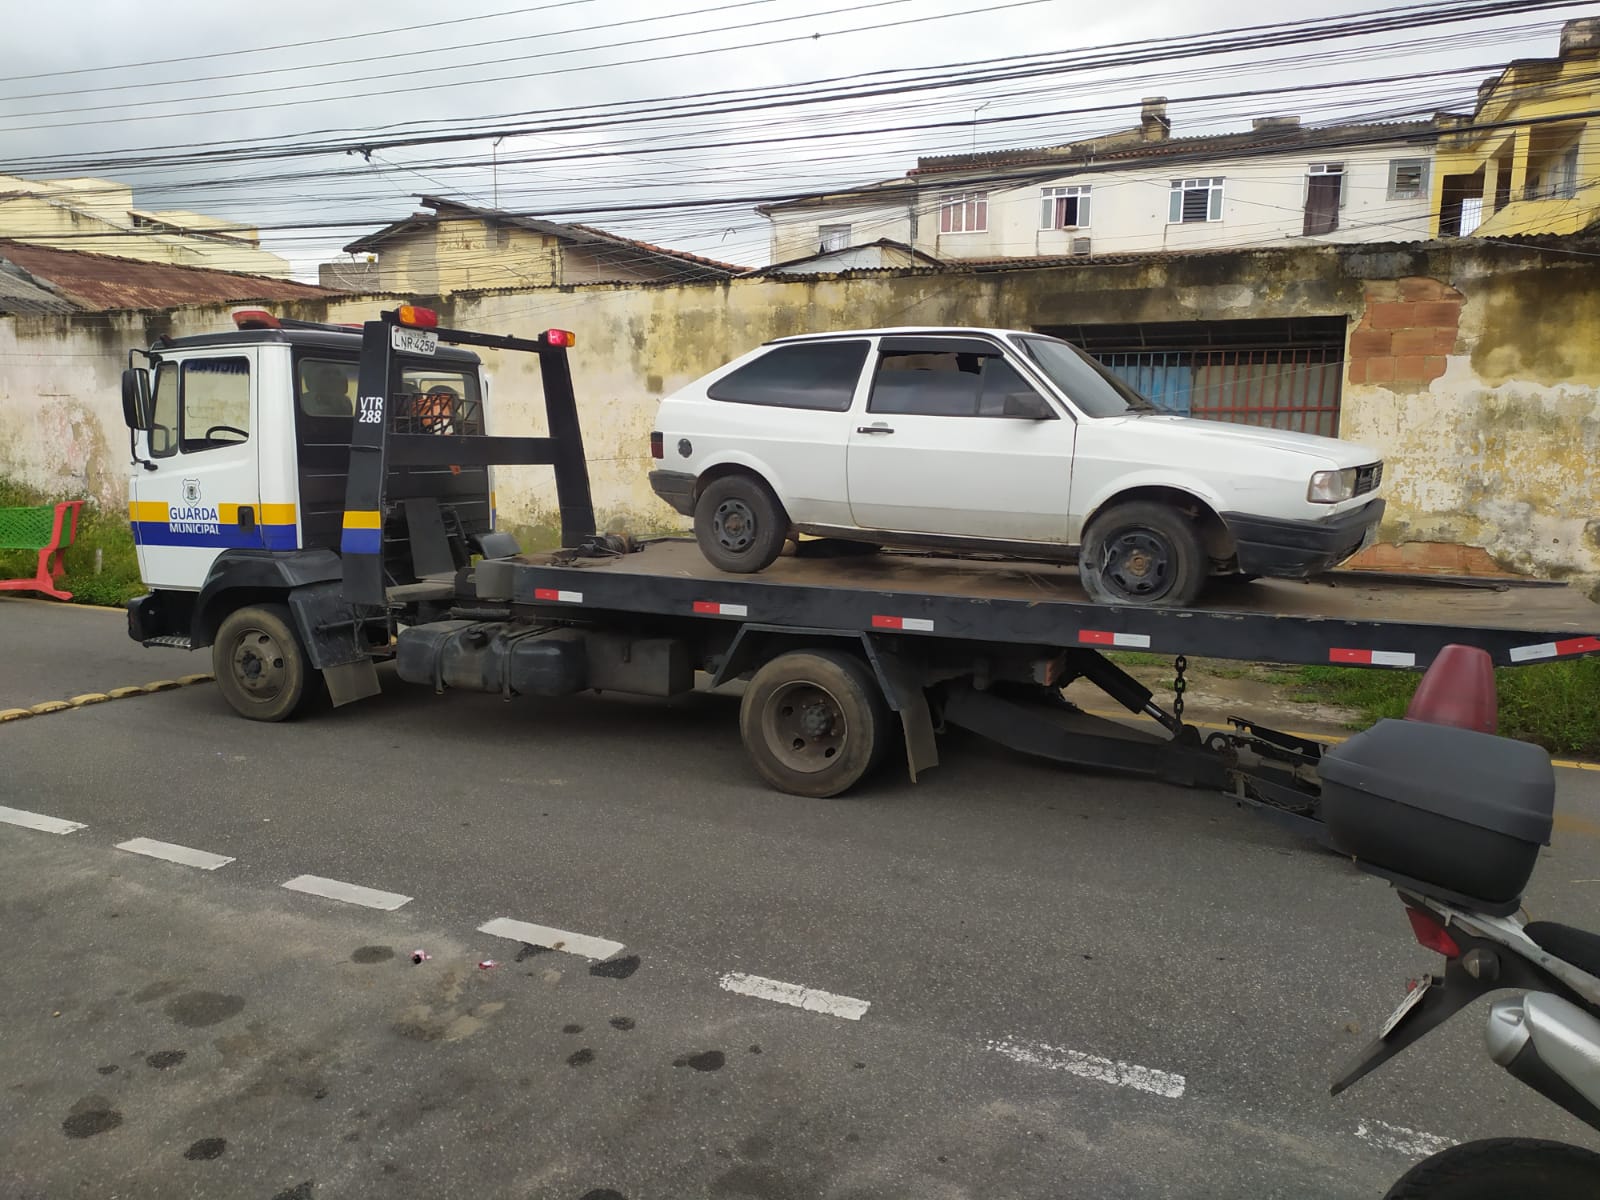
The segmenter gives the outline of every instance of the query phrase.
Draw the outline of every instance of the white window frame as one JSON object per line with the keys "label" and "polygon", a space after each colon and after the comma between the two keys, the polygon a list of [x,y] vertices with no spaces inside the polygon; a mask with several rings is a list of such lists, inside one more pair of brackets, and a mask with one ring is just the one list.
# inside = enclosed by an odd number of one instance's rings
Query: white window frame
{"label": "white window frame", "polygon": [[985,189],[941,194],[939,234],[987,233],[988,198]]}
{"label": "white window frame", "polygon": [[[1391,201],[1420,199],[1428,196],[1430,187],[1430,162],[1425,156],[1389,159],[1386,198]],[[1401,170],[1414,164],[1417,172],[1418,182],[1416,189],[1403,189],[1398,186],[1398,178]]]}
{"label": "white window frame", "polygon": [[1346,175],[1344,162],[1309,163],[1307,174],[1308,181],[1305,200],[1309,203],[1309,179],[1313,176],[1324,176],[1335,175],[1340,178],[1339,198],[1338,205],[1341,209],[1345,207],[1348,191],[1345,185]]}
{"label": "white window frame", "polygon": [[832,223],[818,226],[819,251],[824,253],[847,249],[851,243],[851,226],[847,223]]}
{"label": "white window frame", "polygon": [[[1171,197],[1169,205],[1168,224],[1196,224],[1220,222],[1223,218],[1223,206],[1225,177],[1196,177],[1171,181]],[[1208,191],[1207,215],[1204,221],[1185,220],[1183,214],[1185,196],[1189,191]]]}
{"label": "white window frame", "polygon": [[[1091,208],[1091,185],[1069,185],[1043,188],[1041,192],[1040,229],[1044,231],[1086,229],[1090,228]],[[1077,198],[1077,221],[1071,225],[1056,223],[1056,215],[1059,210],[1059,200]]]}

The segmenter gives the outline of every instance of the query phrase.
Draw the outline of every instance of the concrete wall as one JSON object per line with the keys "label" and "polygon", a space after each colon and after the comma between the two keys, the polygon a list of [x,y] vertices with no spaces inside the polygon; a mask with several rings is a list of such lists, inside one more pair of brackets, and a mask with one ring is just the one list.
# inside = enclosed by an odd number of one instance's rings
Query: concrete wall
{"label": "concrete wall", "polygon": [[[575,330],[573,369],[602,522],[659,528],[683,524],[649,493],[647,441],[657,398],[769,338],[815,330],[883,324],[970,324],[1015,326],[1339,315],[1351,328],[1341,433],[1378,447],[1387,459],[1385,540],[1395,545],[1479,547],[1478,561],[1528,573],[1600,583],[1600,266],[1600,241],[1550,245],[1433,244],[1425,247],[1312,248],[1201,255],[1115,266],[973,274],[863,276],[638,287],[604,286],[456,295],[442,302],[444,324],[504,331]],[[161,332],[188,333],[228,328],[227,308],[158,313],[0,319],[0,473],[54,493],[122,503],[127,460],[116,380],[127,350]],[[491,354],[493,425],[498,432],[540,432],[544,426],[534,361]],[[502,469],[498,503],[509,521],[534,525],[552,522],[554,493],[545,468]],[[385,305],[376,298],[285,305],[284,316],[359,321]]]}

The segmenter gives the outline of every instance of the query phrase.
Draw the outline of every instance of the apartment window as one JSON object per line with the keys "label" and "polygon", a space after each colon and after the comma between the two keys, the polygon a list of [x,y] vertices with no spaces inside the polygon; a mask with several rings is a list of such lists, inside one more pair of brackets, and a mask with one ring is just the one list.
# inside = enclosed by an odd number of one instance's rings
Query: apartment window
{"label": "apartment window", "polygon": [[982,190],[944,194],[940,201],[940,234],[983,232],[987,230],[987,193]]}
{"label": "apartment window", "polygon": [[1563,150],[1547,154],[1536,159],[1531,154],[1525,185],[1526,199],[1572,199],[1577,195],[1579,145],[1575,142]]}
{"label": "apartment window", "polygon": [[1339,223],[1339,210],[1343,200],[1343,188],[1344,168],[1342,163],[1312,163],[1308,169],[1303,234],[1307,236],[1323,235],[1335,231]]}
{"label": "apartment window", "polygon": [[1090,185],[1080,185],[1048,188],[1043,188],[1041,206],[1041,230],[1088,228],[1090,221]]}
{"label": "apartment window", "polygon": [[1417,199],[1426,194],[1428,183],[1428,165],[1425,159],[1412,158],[1391,160],[1389,164],[1389,176],[1387,194],[1389,200]]}
{"label": "apartment window", "polygon": [[819,226],[819,248],[821,252],[826,252],[842,250],[850,246],[850,224],[832,224]]}
{"label": "apartment window", "polygon": [[1169,223],[1184,223],[1218,221],[1222,220],[1222,203],[1224,179],[1219,177],[1172,180],[1169,214]]}

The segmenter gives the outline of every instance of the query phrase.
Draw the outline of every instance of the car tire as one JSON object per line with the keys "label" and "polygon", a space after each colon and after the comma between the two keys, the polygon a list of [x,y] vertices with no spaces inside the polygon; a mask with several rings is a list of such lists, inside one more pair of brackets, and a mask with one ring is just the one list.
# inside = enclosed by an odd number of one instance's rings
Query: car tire
{"label": "car tire", "polygon": [[827,798],[843,794],[880,763],[892,741],[890,712],[874,674],[861,659],[841,651],[793,651],[771,660],[756,672],[742,698],[740,714],[741,737],[757,771],[773,787],[788,794],[812,798]]}
{"label": "car tire", "polygon": [[1113,506],[1095,517],[1086,532],[1079,560],[1080,582],[1091,600],[1101,604],[1159,607],[1184,607],[1194,603],[1207,583],[1210,563],[1198,530],[1192,521],[1171,506],[1153,501],[1133,501]]}
{"label": "car tire", "polygon": [[223,620],[213,640],[213,666],[218,688],[232,708],[245,718],[266,722],[284,721],[309,701],[314,702],[319,690],[311,677],[315,675],[293,626],[286,605],[264,604],[239,608]]}
{"label": "car tire", "polygon": [[696,539],[705,558],[720,570],[740,574],[760,572],[773,563],[782,552],[789,533],[789,520],[778,499],[763,481],[751,475],[731,475],[714,480],[703,489],[696,503],[694,524]]}

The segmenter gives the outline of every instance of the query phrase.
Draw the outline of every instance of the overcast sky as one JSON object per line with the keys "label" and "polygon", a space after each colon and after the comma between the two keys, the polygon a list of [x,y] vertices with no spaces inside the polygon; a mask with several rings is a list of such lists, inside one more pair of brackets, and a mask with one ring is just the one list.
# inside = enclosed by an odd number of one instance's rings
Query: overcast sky
{"label": "overcast sky", "polygon": [[[623,213],[605,207],[794,193],[901,175],[920,155],[1058,142],[1136,123],[1140,95],[1169,95],[1174,136],[1247,127],[1251,116],[1298,112],[1311,122],[1368,114],[1396,117],[1469,104],[1480,74],[1439,72],[1555,53],[1562,20],[1600,13],[1595,3],[1379,36],[1208,57],[1178,53],[1160,62],[874,99],[717,115],[454,143],[243,163],[134,166],[125,157],[164,146],[369,142],[447,125],[479,131],[549,121],[565,109],[794,84],[858,74],[1048,53],[1382,8],[1381,0],[1182,0],[1127,0],[1119,4],[1040,0],[480,0],[340,4],[278,0],[267,6],[195,0],[78,0],[41,6],[6,0],[8,77],[0,86],[0,172],[45,177],[100,175],[134,183],[140,208],[188,208],[264,228],[264,241],[307,278],[358,236],[415,210],[419,191],[583,221],[637,237],[746,264],[766,262],[767,225],[748,205]],[[1343,81],[1348,85],[1296,96],[1184,102],[1204,94]],[[1406,75],[1400,82],[1354,87],[1349,80]],[[840,133],[838,137],[772,144],[773,138]],[[682,149],[686,142],[723,143],[715,149]]]}

